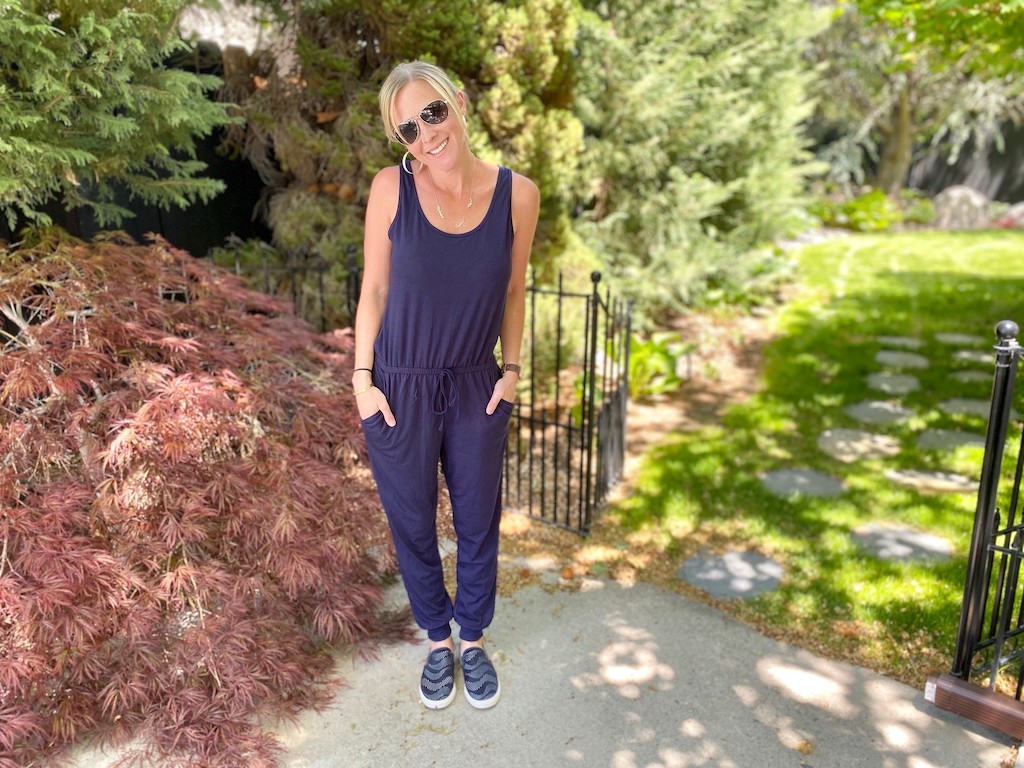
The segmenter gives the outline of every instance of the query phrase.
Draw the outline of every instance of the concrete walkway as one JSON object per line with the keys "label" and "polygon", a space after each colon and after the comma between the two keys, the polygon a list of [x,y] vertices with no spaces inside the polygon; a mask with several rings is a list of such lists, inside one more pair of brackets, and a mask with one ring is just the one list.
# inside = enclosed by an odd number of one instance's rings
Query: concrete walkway
{"label": "concrete walkway", "polygon": [[[765,637],[709,606],[647,584],[625,587],[611,581],[592,581],[580,592],[550,592],[533,586],[501,600],[488,641],[501,677],[502,699],[492,711],[474,711],[460,694],[447,710],[429,712],[419,703],[415,688],[425,651],[424,645],[389,646],[373,663],[342,659],[340,669],[347,683],[325,713],[305,712],[298,722],[276,730],[286,751],[283,764],[289,768],[364,768],[472,766],[478,768],[675,768],[706,765],[722,768],[998,768],[1011,755],[1011,738],[933,707],[920,691],[857,667],[828,660]],[[114,757],[80,751],[74,768],[107,768]]]}

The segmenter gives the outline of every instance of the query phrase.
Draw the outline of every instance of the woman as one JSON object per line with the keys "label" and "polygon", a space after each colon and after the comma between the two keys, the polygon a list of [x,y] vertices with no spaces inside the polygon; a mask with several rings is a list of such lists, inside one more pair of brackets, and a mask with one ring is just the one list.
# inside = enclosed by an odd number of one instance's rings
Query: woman
{"label": "woman", "polygon": [[[501,693],[498,678],[483,646],[483,633],[493,618],[496,590],[502,463],[518,377],[525,310],[525,278],[539,211],[539,190],[529,179],[475,157],[469,146],[466,122],[467,99],[442,69],[428,63],[412,62],[396,66],[383,85],[378,98],[386,134],[408,148],[399,166],[382,169],[373,180],[365,220],[363,281],[357,315],[353,387],[375,477],[396,547],[399,565],[415,619],[428,634],[430,649],[420,682],[420,700],[430,709],[446,708],[456,697],[455,650],[450,621],[458,622],[465,697],[480,710],[495,706]],[[449,490],[458,545],[455,603],[445,589],[436,528],[438,460]],[[500,341],[501,368],[493,354]]]}

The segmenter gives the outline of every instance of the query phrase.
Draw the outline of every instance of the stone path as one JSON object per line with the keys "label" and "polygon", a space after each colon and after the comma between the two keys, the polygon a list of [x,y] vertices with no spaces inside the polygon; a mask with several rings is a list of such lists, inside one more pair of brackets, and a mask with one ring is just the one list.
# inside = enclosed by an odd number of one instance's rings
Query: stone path
{"label": "stone path", "polygon": [[[847,406],[842,411],[856,426],[827,429],[818,437],[817,448],[844,466],[861,461],[894,458],[901,453],[900,439],[884,432],[889,426],[904,426],[919,413],[900,398],[922,390],[917,373],[938,365],[950,371],[950,378],[962,385],[964,396],[931,403],[929,407],[970,422],[970,429],[921,428],[913,437],[917,447],[929,453],[931,466],[887,469],[883,475],[893,483],[925,493],[977,493],[977,479],[942,469],[944,454],[961,447],[983,448],[989,410],[988,390],[981,384],[993,382],[995,353],[985,350],[986,340],[978,336],[955,333],[935,334],[929,356],[929,339],[895,335],[878,336],[874,339],[879,347],[874,359],[879,368],[865,377],[869,388],[880,396]],[[684,563],[676,576],[722,599],[747,599],[777,587],[784,577],[783,565],[754,551],[716,553],[702,550]],[[954,549],[950,542],[927,531],[896,525],[870,522],[850,534],[858,546],[877,557],[891,561],[932,560],[950,558]],[[847,492],[843,477],[804,467],[782,467],[764,474],[760,479],[767,490],[786,501],[802,497],[832,498]]]}

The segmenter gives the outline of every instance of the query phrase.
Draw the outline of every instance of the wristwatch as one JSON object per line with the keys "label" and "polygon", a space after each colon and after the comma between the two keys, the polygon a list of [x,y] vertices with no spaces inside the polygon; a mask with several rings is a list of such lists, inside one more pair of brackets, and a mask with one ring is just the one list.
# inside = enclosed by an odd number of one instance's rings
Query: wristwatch
{"label": "wristwatch", "polygon": [[517,375],[521,375],[521,367],[519,364],[511,363],[505,363],[501,369],[501,374],[504,375],[505,373],[510,371],[516,373]]}

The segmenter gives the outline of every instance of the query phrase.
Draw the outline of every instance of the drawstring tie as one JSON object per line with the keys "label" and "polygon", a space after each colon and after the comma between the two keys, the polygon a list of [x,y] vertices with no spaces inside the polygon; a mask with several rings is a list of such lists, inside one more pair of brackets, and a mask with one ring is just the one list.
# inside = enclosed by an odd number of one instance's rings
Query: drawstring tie
{"label": "drawstring tie", "polygon": [[[434,396],[433,407],[433,413],[439,417],[443,417],[451,407],[456,405],[459,394],[454,375],[450,368],[444,368],[438,373],[437,384]],[[438,432],[443,429],[443,418],[438,418]]]}

